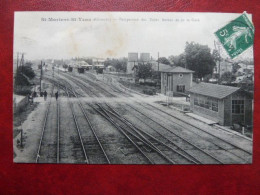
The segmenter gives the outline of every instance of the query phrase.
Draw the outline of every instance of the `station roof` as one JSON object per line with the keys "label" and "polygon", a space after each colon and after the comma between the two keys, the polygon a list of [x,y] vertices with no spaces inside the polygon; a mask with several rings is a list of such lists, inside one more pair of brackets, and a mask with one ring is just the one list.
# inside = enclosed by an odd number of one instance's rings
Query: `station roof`
{"label": "station roof", "polygon": [[194,73],[194,71],[188,69],[178,66],[174,66],[163,70],[159,70],[162,72],[175,73]]}
{"label": "station roof", "polygon": [[[171,66],[170,65],[162,64],[164,63],[159,63],[159,71],[161,71],[171,68]],[[158,62],[154,61],[150,61],[151,65],[152,63],[152,68],[154,71],[158,71]]]}
{"label": "station roof", "polygon": [[211,97],[219,99],[222,99],[230,95],[239,90],[240,90],[240,88],[228,86],[215,84],[207,83],[205,83],[201,82],[193,87],[189,90],[188,91],[192,93],[202,95]]}

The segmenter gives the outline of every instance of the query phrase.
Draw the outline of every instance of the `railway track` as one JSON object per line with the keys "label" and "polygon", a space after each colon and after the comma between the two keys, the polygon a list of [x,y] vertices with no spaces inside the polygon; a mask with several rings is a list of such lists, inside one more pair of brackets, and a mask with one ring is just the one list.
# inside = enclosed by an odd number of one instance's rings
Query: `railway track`
{"label": "railway track", "polygon": [[57,107],[57,163],[60,163],[60,106],[59,101],[56,101]]}
{"label": "railway track", "polygon": [[[150,117],[138,110],[132,107],[135,111],[140,113],[151,121],[156,124],[156,126],[161,128],[172,134],[186,144],[193,148],[189,151],[186,150],[172,140],[169,139],[159,131],[150,125],[146,123],[147,126],[161,136],[159,137],[155,136],[152,134],[139,128],[138,128],[112,108],[107,104],[95,104],[91,105],[89,104],[90,107],[97,112],[108,121],[112,124],[126,136],[128,136],[128,141],[130,137],[132,143],[137,146],[139,151],[142,151],[143,155],[147,158],[150,163],[157,163],[152,160],[153,158],[146,153],[145,149],[140,147],[137,143],[145,145],[146,149],[156,152],[160,157],[169,163],[176,164],[176,162],[172,157],[174,156],[172,152],[175,152],[175,155],[179,155],[178,158],[182,158],[187,163],[201,164],[205,164],[205,159],[204,162],[199,158],[197,154],[194,155],[191,151],[194,150],[199,151],[200,155],[211,159],[211,163],[216,164],[224,164],[224,162],[218,158],[215,154],[212,154],[189,140],[178,133],[173,131],[167,127],[159,123],[154,119]],[[86,79],[73,78],[72,76],[65,77],[83,88],[86,93],[91,97],[100,97],[93,89],[83,82],[89,82],[93,86],[99,85]],[[222,150],[228,152],[233,155],[240,159],[245,160],[241,156],[234,154],[217,144],[212,142],[210,143],[218,147]],[[97,87],[100,90],[107,91],[100,87]],[[182,164],[179,161],[178,164]],[[144,106],[146,109],[148,108]],[[106,92],[102,93],[105,94]],[[200,130],[199,128],[196,129]],[[171,151],[172,153],[168,152]]]}
{"label": "railway track", "polygon": [[[69,79],[74,81],[75,82],[82,84],[83,81],[84,86],[88,88],[89,91],[90,89],[93,94],[96,94],[96,96],[101,97],[99,93],[98,92],[102,91],[101,95],[103,95],[105,97],[115,97],[117,96],[110,92],[109,92],[94,82],[89,80],[90,79],[81,78],[83,77],[76,78],[70,75],[66,74],[61,74],[65,77]],[[86,83],[90,83],[90,85],[88,86],[86,86]]]}
{"label": "railway track", "polygon": [[[195,149],[199,151],[205,155],[212,159],[214,163],[220,164],[224,164],[223,162],[211,154],[209,152],[205,151],[194,144],[188,140],[179,135],[178,135],[167,128],[163,126],[154,120],[150,118],[144,114],[142,112],[142,114],[150,119],[161,127],[162,127],[168,131],[172,133],[177,137],[183,141],[190,145]],[[198,158],[194,158],[189,152],[190,156],[192,156],[193,157],[193,161],[197,163],[202,163]],[[83,83],[80,83],[80,85],[84,86],[87,90],[87,86]],[[89,90],[87,91],[91,91],[93,93],[92,96],[93,98],[93,95],[96,96],[93,91]],[[78,84],[81,81],[77,81]],[[186,153],[187,155],[187,152]]]}
{"label": "railway track", "polygon": [[184,154],[180,152],[176,149],[170,146],[149,133],[137,127],[132,123],[120,114],[117,111],[107,104],[103,105],[98,104],[99,107],[110,117],[116,119],[116,123],[118,124],[120,123],[127,128],[129,128],[125,130],[129,133],[130,133],[136,137],[141,141],[145,142],[147,145],[149,147],[157,152],[163,157],[170,162],[174,164],[176,164],[177,163],[176,159],[178,159],[178,163],[180,164],[190,164],[190,163],[194,164],[198,164],[201,162],[197,160],[197,159],[190,155]]}
{"label": "railway track", "polygon": [[[131,135],[126,135],[128,134],[121,130],[123,129],[117,125],[117,124],[113,122],[113,120],[105,115],[96,108],[94,106],[98,104],[96,104],[92,105],[88,104],[90,107],[102,116],[104,117],[116,127],[116,129],[118,129],[122,135],[124,135],[127,140],[141,153],[146,160],[143,161],[149,164],[154,164],[153,160],[150,159],[140,147],[136,142],[137,141],[133,141],[133,138],[130,138]],[[87,116],[81,103],[79,99],[78,101],[80,106],[82,110],[85,114],[83,115]],[[109,161],[108,156],[109,155],[105,155],[107,159],[108,163],[110,163],[110,159]],[[105,150],[101,145],[104,154],[106,154],[105,151]],[[97,133],[94,131],[93,133],[95,132],[96,137],[97,137]],[[114,162],[114,164],[117,164],[119,162]],[[74,94],[76,98],[77,97],[78,98],[76,94]],[[88,120],[91,125],[89,118]],[[147,150],[147,149],[145,150],[149,152],[151,152]],[[99,143],[101,143],[100,140]],[[94,130],[94,128],[92,129]],[[98,164],[100,164],[99,162]]]}
{"label": "railway track", "polygon": [[[95,104],[102,110],[100,111],[92,105],[90,106],[96,111],[113,124],[133,143],[141,142],[145,143],[146,147],[151,149],[149,150],[153,150],[167,161],[173,164],[177,164],[174,160],[169,158],[168,156],[174,156],[178,155],[178,158],[182,158],[186,160],[182,161],[183,164],[192,163],[197,164],[201,163],[200,161],[195,158],[191,155],[187,156],[187,152],[186,154],[181,153],[175,149],[167,145],[159,140],[153,136],[141,130],[136,128],[133,124],[129,124],[129,120],[128,122],[124,117],[123,119],[118,116],[113,114],[114,110],[111,111],[107,110],[112,108],[108,106],[107,109],[103,108],[104,107],[99,104]],[[144,156],[152,163],[155,163],[151,160],[151,156],[150,159],[146,153],[145,155],[145,150],[143,150],[139,147],[136,148],[140,151],[141,151]],[[94,92],[90,90],[89,89],[87,90],[92,92],[92,96],[97,96]],[[163,151],[167,151],[168,155],[165,155]],[[80,84],[87,88],[83,83]],[[137,139],[134,142],[133,139]],[[161,149],[157,148],[160,147]],[[134,145],[137,146],[137,144]],[[121,123],[120,125],[118,124]],[[156,144],[157,146],[154,145]],[[171,155],[170,153],[171,150]]]}
{"label": "railway track", "polygon": [[[144,142],[144,140],[139,137],[132,132],[128,129],[126,128],[129,128],[127,124],[118,124],[119,121],[115,121],[115,118],[112,118],[112,116],[108,116],[108,114],[106,110],[102,108],[102,106],[98,104],[88,104],[88,105],[107,120],[112,124],[113,124],[115,128],[119,130],[135,147],[146,159],[148,163],[155,164],[154,160],[152,160],[151,156],[153,156],[153,158],[157,158],[157,163],[161,164],[165,164],[167,162],[171,164],[175,164],[176,163],[165,155],[157,148],[152,144],[150,143],[148,144],[149,141]],[[86,90],[90,91],[87,86],[82,83],[81,83],[85,88]],[[99,97],[94,93],[91,89],[92,95],[92,96]],[[79,81],[76,80],[72,78],[73,81],[78,83]],[[150,152],[153,150],[156,149],[154,153]],[[140,144],[145,146],[139,146]],[[150,146],[153,145],[152,147]]]}
{"label": "railway track", "polygon": [[[45,112],[41,134],[37,152],[35,162],[37,163],[41,163],[45,162],[50,163],[56,163],[57,160],[56,155],[57,157],[56,149],[57,147],[55,141],[56,141],[55,138],[55,132],[53,133],[50,129],[51,125],[52,127],[50,112],[50,108],[52,104],[52,100],[50,99]],[[52,87],[52,91],[51,94],[53,94],[54,87]],[[54,135],[54,136],[49,136],[52,135]]]}
{"label": "railway track", "polygon": [[[88,119],[86,112],[85,112],[81,102],[82,101],[78,100],[78,104],[80,109],[84,115],[88,122],[92,128],[91,129],[93,130],[93,134],[94,133],[96,138],[98,139],[97,133],[95,131],[93,127],[93,125],[91,125],[90,119]],[[100,146],[100,149],[101,147],[103,152],[103,156],[105,156],[106,156],[106,163],[110,163],[110,161],[107,154],[106,153],[104,147],[103,148],[101,142],[102,141],[98,141]],[[74,97],[78,98],[77,94],[76,93],[75,91],[74,93]],[[103,163],[99,161],[98,163],[96,160],[95,164],[101,164]],[[95,156],[102,156],[102,155],[99,154],[98,155],[96,151]],[[88,149],[86,152],[87,154],[90,153]],[[69,86],[70,84],[66,82],[66,85]],[[153,162],[152,161],[148,161],[149,164]],[[114,162],[115,165],[118,162]],[[76,80],[74,80],[72,81],[76,82]],[[73,105],[75,106],[75,102]],[[83,131],[80,132],[83,133]],[[82,124],[82,121],[81,122]],[[92,153],[93,155],[93,152]],[[90,157],[89,158],[90,160]]]}
{"label": "railway track", "polygon": [[71,102],[69,96],[70,98],[70,96],[67,90],[66,91],[69,103],[69,106],[72,113],[73,118],[77,132],[80,142],[80,144],[82,148],[84,156],[85,162],[85,163],[89,163],[89,160],[87,156],[86,151],[82,138],[81,134],[81,130],[80,130],[77,118],[76,118],[74,110]]}
{"label": "railway track", "polygon": [[[89,163],[92,164],[102,164],[104,163],[111,164],[110,160],[98,136],[96,131],[91,123],[89,118],[86,113],[81,102],[78,100],[77,104],[83,115],[85,119],[86,125],[82,120],[81,123],[83,122],[82,129],[85,129],[85,131],[82,131],[82,134],[84,134],[84,137],[88,138],[88,143],[85,143],[88,149],[86,152],[87,156],[88,154]],[[86,126],[88,126],[91,131],[89,132],[85,132],[87,131]],[[92,152],[91,150],[89,146],[92,145],[92,149],[94,144],[94,149]],[[75,97],[78,98],[77,94],[73,91]],[[91,159],[96,159],[96,157],[98,157],[98,161],[93,160]]]}
{"label": "railway track", "polygon": [[[138,104],[144,107],[144,108],[149,109],[153,108],[155,112],[156,109],[156,114],[161,115],[159,116],[164,117],[169,116],[180,122],[174,122],[174,124],[176,124],[178,126],[203,138],[199,133],[192,130],[190,129],[194,128],[199,131],[209,136],[213,139],[214,139],[214,142],[207,139],[207,141],[218,147],[222,150],[227,152],[235,156],[240,159],[245,161],[246,164],[247,160],[247,159],[243,157],[245,155],[238,155],[234,153],[222,146],[223,145],[229,146],[229,148],[231,147],[235,149],[237,149],[243,152],[243,154],[250,156],[252,155],[252,152],[240,147],[225,140],[201,128],[196,127],[195,125],[189,124],[188,123],[169,113],[165,112],[165,111],[154,106],[150,104],[146,104],[146,105],[140,103]],[[216,143],[216,141],[218,142],[220,143]]]}
{"label": "railway track", "polygon": [[[158,138],[159,138],[166,141],[164,142],[172,145],[177,148],[180,153],[189,157],[194,160],[197,164],[206,164],[206,162],[210,162],[213,164],[224,164],[222,161],[208,152],[204,150],[181,135],[174,132],[170,129],[164,125],[161,124],[154,119],[150,117],[144,113],[140,111],[128,104],[124,106],[126,106],[138,113],[142,116],[146,118],[146,119],[143,118],[141,122],[142,123],[147,126],[151,130],[156,133]],[[161,132],[162,129],[167,131],[174,135],[174,139],[170,139],[166,136],[167,134]],[[194,151],[196,151],[196,155],[193,154]],[[204,160],[200,159],[200,157],[203,157]],[[149,119],[149,122],[147,122],[147,119]],[[137,116],[136,119],[138,119]]]}

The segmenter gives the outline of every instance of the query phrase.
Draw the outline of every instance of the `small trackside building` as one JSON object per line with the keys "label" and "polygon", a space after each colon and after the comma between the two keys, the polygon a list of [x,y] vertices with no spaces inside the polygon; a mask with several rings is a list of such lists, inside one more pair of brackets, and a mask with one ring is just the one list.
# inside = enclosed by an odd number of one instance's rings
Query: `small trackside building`
{"label": "small trackside building", "polygon": [[161,74],[161,92],[162,94],[166,94],[166,92],[170,91],[174,93],[185,93],[185,91],[189,90],[192,86],[193,75],[194,71],[177,66],[178,67],[174,66],[163,70],[160,70]]}
{"label": "small trackside building", "polygon": [[192,112],[199,115],[209,119],[218,123],[225,126],[230,126],[234,124],[248,125],[251,126],[253,118],[253,107],[252,109],[253,101],[253,96],[252,94],[241,89],[240,88],[221,85],[206,83],[199,83],[193,87],[189,90],[190,94],[190,107]]}

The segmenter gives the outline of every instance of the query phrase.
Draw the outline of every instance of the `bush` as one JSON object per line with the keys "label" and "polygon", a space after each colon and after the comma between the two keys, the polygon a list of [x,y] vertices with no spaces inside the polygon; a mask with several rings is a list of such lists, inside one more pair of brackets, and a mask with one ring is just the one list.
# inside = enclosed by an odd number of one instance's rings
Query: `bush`
{"label": "bush", "polygon": [[15,94],[20,95],[27,95],[32,93],[31,88],[32,87],[26,86],[21,86],[17,85],[19,86],[15,86],[14,91]]}
{"label": "bush", "polygon": [[35,74],[33,70],[30,66],[19,66],[17,72],[17,74],[22,73],[28,77],[29,79],[33,79],[35,76]]}
{"label": "bush", "polygon": [[29,86],[30,84],[28,80],[27,81],[27,77],[26,79],[21,73],[16,73],[15,80],[15,86]]}

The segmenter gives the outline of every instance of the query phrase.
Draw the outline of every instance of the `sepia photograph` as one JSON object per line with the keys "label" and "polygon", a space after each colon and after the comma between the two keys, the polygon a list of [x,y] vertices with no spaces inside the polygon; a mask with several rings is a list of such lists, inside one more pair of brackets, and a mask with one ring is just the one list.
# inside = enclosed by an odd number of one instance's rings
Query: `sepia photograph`
{"label": "sepia photograph", "polygon": [[180,165],[199,164],[251,164],[253,160],[254,65],[254,54],[253,50],[254,30],[251,13],[147,12],[26,12],[14,12],[13,81],[13,163],[103,164],[175,164]]}

